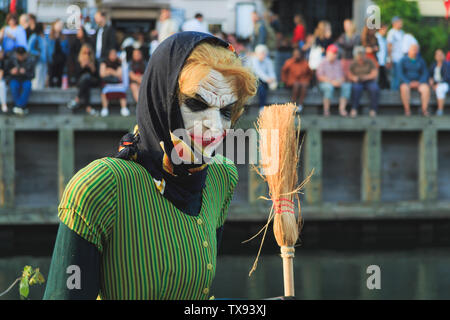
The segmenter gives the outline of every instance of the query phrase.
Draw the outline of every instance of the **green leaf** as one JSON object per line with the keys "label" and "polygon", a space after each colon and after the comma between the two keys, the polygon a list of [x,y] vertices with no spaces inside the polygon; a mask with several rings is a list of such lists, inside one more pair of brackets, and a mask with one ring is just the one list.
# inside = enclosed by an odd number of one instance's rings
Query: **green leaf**
{"label": "green leaf", "polygon": [[26,277],[23,277],[20,282],[19,290],[21,298],[27,298],[29,293],[29,286],[28,281]]}

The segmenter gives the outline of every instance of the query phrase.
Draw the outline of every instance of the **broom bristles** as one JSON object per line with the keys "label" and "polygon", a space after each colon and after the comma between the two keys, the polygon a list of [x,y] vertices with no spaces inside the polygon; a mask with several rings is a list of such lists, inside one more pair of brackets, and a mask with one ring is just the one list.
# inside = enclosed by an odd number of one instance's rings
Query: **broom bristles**
{"label": "broom bristles", "polygon": [[297,167],[299,160],[299,146],[300,126],[296,129],[295,119],[296,107],[293,103],[281,105],[274,105],[264,108],[257,121],[257,125],[260,136],[261,166],[260,166],[262,174],[269,187],[269,194],[274,206],[273,225],[274,235],[279,246],[294,246],[298,239],[299,235],[299,226],[301,225],[300,206],[297,207],[298,219],[296,218],[294,201],[299,190],[298,182]]}

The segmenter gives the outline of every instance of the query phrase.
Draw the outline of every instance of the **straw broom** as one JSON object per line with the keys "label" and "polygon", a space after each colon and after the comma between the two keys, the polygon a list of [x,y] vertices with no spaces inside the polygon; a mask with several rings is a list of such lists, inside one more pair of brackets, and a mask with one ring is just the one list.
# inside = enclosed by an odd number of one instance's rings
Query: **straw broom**
{"label": "straw broom", "polygon": [[[298,193],[309,180],[312,173],[300,184],[298,184],[297,166],[299,161],[300,149],[300,126],[295,125],[297,107],[292,103],[283,105],[274,105],[264,108],[257,121],[257,129],[260,136],[260,148],[261,160],[258,172],[267,183],[269,188],[269,195],[273,205],[266,225],[258,234],[264,229],[264,236],[256,259],[250,274],[256,269],[257,262],[269,223],[273,218],[273,229],[276,241],[280,247],[283,264],[284,296],[295,296],[294,285],[293,260],[295,251],[294,247],[299,237],[302,223]],[[297,200],[297,208],[293,201]]]}

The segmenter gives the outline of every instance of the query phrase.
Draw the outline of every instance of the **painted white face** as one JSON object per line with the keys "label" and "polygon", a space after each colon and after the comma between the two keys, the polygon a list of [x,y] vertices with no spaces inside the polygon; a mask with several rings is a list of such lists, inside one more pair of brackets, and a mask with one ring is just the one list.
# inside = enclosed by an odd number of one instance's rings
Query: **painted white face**
{"label": "painted white face", "polygon": [[200,81],[195,97],[186,99],[180,107],[186,131],[196,150],[200,152],[207,157],[211,157],[212,153],[216,149],[223,139],[227,131],[231,126],[231,111],[238,99],[233,86],[231,77],[225,77],[219,72],[215,70],[211,70],[207,76]]}

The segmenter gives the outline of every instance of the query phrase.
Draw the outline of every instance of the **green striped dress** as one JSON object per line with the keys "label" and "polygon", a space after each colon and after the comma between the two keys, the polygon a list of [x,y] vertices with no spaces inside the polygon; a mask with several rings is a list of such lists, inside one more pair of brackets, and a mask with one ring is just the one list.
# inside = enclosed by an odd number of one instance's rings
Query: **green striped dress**
{"label": "green striped dress", "polygon": [[102,255],[100,277],[101,286],[99,294],[100,299],[207,299],[211,296],[209,290],[215,274],[217,249],[216,229],[223,225],[238,177],[235,165],[229,160],[221,156],[216,156],[213,163],[209,164],[205,188],[203,189],[201,210],[199,215],[195,217],[183,213],[171,204],[157,189],[150,174],[140,165],[134,162],[110,157],[95,160],[77,173],[68,183],[58,208],[58,216],[62,222],[79,235],[96,246]]}

